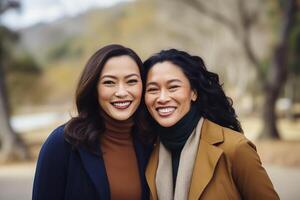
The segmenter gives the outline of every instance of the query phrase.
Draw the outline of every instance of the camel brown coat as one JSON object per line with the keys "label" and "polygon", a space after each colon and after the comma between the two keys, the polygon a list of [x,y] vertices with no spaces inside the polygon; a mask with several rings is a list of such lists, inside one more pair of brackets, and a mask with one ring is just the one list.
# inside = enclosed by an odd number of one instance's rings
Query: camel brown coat
{"label": "camel brown coat", "polygon": [[[202,126],[200,140],[189,190],[189,200],[236,200],[240,199],[251,200],[277,200],[279,198],[264,168],[256,151],[255,145],[248,140],[244,135],[227,128],[218,125],[206,119],[205,119]],[[157,200],[157,190],[155,182],[155,177],[159,159],[159,145],[156,144],[149,161],[146,172],[146,176],[150,191],[150,199]]]}

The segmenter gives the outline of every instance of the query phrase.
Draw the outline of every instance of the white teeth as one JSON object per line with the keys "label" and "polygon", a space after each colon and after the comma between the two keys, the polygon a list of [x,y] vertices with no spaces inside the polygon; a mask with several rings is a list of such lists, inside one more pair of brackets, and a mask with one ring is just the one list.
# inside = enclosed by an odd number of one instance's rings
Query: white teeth
{"label": "white teeth", "polygon": [[113,103],[114,106],[118,106],[122,107],[130,105],[131,102],[117,102]]}
{"label": "white teeth", "polygon": [[158,111],[160,113],[169,113],[175,110],[175,108],[172,108],[169,107],[165,108],[159,108]]}

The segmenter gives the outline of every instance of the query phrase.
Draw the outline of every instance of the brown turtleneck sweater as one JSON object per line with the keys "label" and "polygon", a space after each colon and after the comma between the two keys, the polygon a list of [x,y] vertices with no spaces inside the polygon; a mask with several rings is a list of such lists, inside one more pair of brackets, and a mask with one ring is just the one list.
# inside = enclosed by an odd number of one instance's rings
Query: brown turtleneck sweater
{"label": "brown turtleneck sweater", "polygon": [[100,145],[102,152],[109,184],[111,196],[111,200],[137,200],[141,199],[141,185],[139,172],[138,163],[135,151],[131,132],[133,124],[133,122],[131,119],[124,121],[117,121],[104,114],[105,124],[106,129],[100,140]]}

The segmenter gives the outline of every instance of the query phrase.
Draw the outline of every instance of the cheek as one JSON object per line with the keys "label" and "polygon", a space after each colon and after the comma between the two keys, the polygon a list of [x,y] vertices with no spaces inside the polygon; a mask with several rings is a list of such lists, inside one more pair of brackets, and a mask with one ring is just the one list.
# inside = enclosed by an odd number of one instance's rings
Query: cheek
{"label": "cheek", "polygon": [[109,101],[111,96],[112,96],[113,92],[111,88],[103,87],[99,86],[97,89],[98,93],[98,100],[101,104],[104,101]]}
{"label": "cheek", "polygon": [[139,84],[135,86],[130,89],[130,93],[136,98],[134,99],[141,100],[142,96],[142,84]]}
{"label": "cheek", "polygon": [[149,94],[145,94],[145,103],[148,108],[150,108],[151,105],[153,105],[154,98],[150,95]]}
{"label": "cheek", "polygon": [[174,99],[176,99],[183,107],[183,109],[189,109],[191,104],[192,99],[191,97],[192,95],[190,94],[192,94],[190,90],[182,90],[182,91],[175,94],[174,95]]}
{"label": "cheek", "polygon": [[155,97],[151,94],[145,94],[145,102],[147,109],[149,113],[152,117],[156,118],[155,105],[154,107],[155,103]]}

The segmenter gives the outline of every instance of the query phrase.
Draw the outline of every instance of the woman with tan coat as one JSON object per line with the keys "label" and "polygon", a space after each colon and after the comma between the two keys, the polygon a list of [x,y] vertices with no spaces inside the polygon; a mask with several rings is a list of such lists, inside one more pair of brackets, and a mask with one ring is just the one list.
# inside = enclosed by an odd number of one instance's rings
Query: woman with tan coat
{"label": "woman with tan coat", "polygon": [[254,144],[249,141],[242,133],[242,129],[233,108],[231,99],[225,96],[217,74],[207,71],[202,59],[197,56],[192,56],[185,52],[172,49],[155,54],[144,62],[146,70],[146,79],[145,102],[152,119],[153,132],[159,137],[149,161],[146,172],[146,176],[150,191],[150,199],[173,200],[198,199],[219,200],[223,199],[234,200],[238,199],[261,200],[279,199],[277,194],[265,170],[262,165]]}

